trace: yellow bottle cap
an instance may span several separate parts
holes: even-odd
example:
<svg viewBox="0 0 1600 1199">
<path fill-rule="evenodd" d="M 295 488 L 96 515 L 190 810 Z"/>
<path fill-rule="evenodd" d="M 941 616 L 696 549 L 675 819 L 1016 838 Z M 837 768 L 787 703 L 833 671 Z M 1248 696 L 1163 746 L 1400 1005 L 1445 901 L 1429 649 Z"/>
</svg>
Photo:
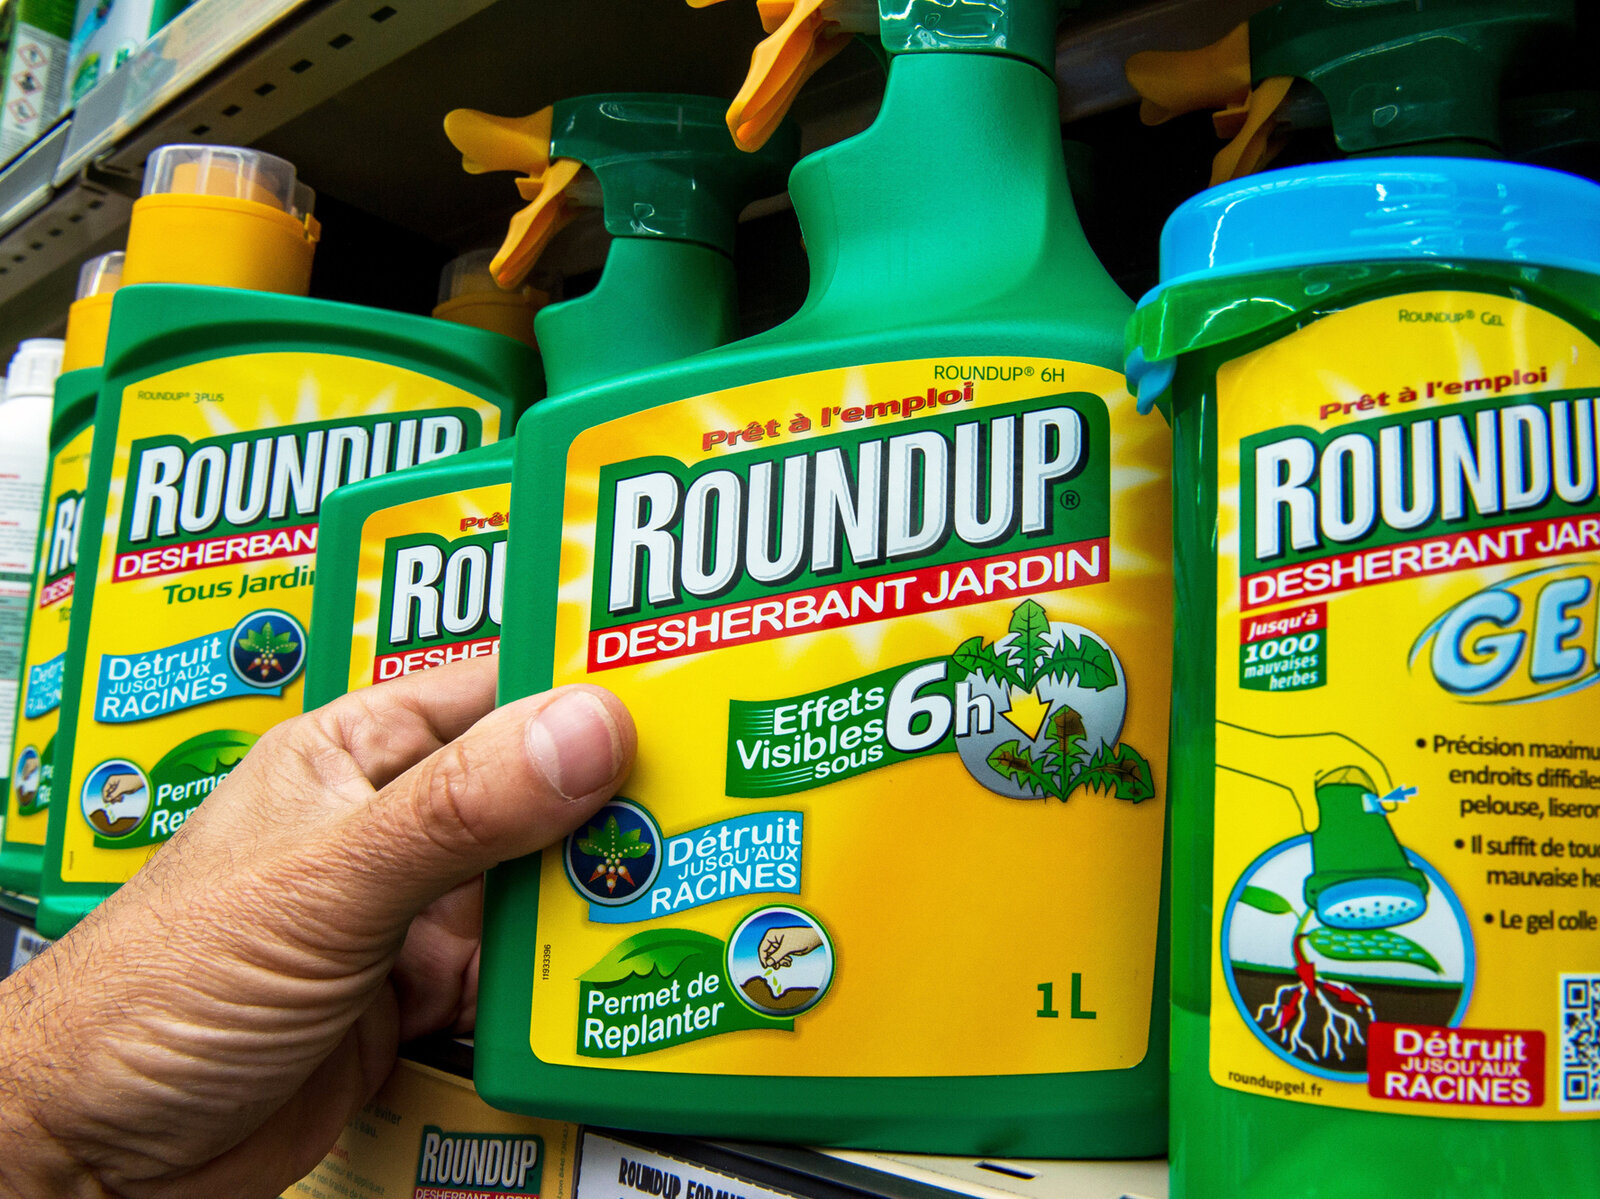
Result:
<svg viewBox="0 0 1600 1199">
<path fill-rule="evenodd" d="M 1271 77 L 1252 88 L 1249 25 L 1243 23 L 1213 44 L 1190 51 L 1149 51 L 1130 56 L 1125 67 L 1127 79 L 1142 98 L 1140 116 L 1144 124 L 1157 125 L 1185 113 L 1207 109 L 1214 110 L 1213 123 L 1219 137 L 1231 140 L 1213 159 L 1212 186 L 1261 170 L 1282 147 L 1283 135 L 1279 113 L 1294 81 L 1287 77 Z"/>
<path fill-rule="evenodd" d="M 89 260 L 80 269 L 75 302 L 70 306 L 63 354 L 62 373 L 103 365 L 114 293 L 122 284 L 125 254 L 119 251 L 105 254 Z"/>
<path fill-rule="evenodd" d="M 754 48 L 745 82 L 727 110 L 727 125 L 737 145 L 748 152 L 762 147 L 780 125 L 803 84 L 847 45 L 855 32 L 876 33 L 880 27 L 877 0 L 757 0 L 757 9 L 767 37 Z M 691 7 L 704 8 L 724 0 L 686 0 Z"/>
<path fill-rule="evenodd" d="M 441 275 L 439 301 L 432 314 L 436 318 L 510 336 L 536 349 L 534 319 L 538 311 L 550 302 L 548 293 L 530 286 L 524 286 L 514 291 L 502 290 L 497 283 L 491 269 L 496 250 L 480 248 L 448 262 Z"/>
<path fill-rule="evenodd" d="M 156 150 L 147 163 L 142 198 L 135 204 L 130 224 L 124 284 L 167 283 L 232 287 L 304 295 L 309 289 L 311 262 L 321 230 L 312 213 L 314 193 L 298 180 L 294 167 L 280 158 L 249 149 L 204 145 L 171 145 Z"/>
</svg>

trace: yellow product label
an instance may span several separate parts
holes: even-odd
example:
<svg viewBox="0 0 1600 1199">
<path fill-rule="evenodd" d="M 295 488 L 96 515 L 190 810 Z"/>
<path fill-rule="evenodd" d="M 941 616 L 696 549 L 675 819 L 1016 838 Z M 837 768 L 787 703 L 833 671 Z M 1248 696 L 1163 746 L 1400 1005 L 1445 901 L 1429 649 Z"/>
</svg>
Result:
<svg viewBox="0 0 1600 1199">
<path fill-rule="evenodd" d="M 78 519 L 86 486 L 93 432 L 87 427 L 60 447 L 53 457 L 44 517 L 46 525 L 28 620 L 26 651 L 21 673 L 10 790 L 4 828 L 7 842 L 39 846 L 45 844 L 49 805 L 54 791 L 53 760 L 80 537 Z"/>
<path fill-rule="evenodd" d="M 499 407 L 423 374 L 381 362 L 333 355 L 281 352 L 246 355 L 198 363 L 132 383 L 123 394 L 96 572 L 73 749 L 61 878 L 71 882 L 125 882 L 242 758 L 261 733 L 299 711 L 320 508 L 335 487 L 476 447 L 499 436 Z"/>
<path fill-rule="evenodd" d="M 530 1036 L 533 1052 L 546 1063 L 699 1074 L 869 1077 L 1030 1074 L 1131 1068 L 1146 1057 L 1158 921 L 1170 665 L 1171 594 L 1166 425 L 1137 417 L 1119 376 L 1101 368 L 1047 359 L 956 358 L 867 365 L 756 383 L 669 404 L 584 431 L 568 449 L 553 678 L 604 684 L 628 702 L 640 730 L 639 761 L 622 795 L 542 860 Z"/>
<path fill-rule="evenodd" d="M 479 1098 L 469 1081 L 402 1059 L 374 1098 L 350 1120 L 334 1147 L 321 1164 L 283 1194 L 282 1199 L 454 1199 L 574 1199 L 580 1130 L 577 1125 L 496 1111 Z"/>
<path fill-rule="evenodd" d="M 511 488 L 508 483 L 472 487 L 453 493 L 422 498 L 371 513 L 362 527 L 348 687 L 352 690 L 450 662 L 498 653 Z"/>
<path fill-rule="evenodd" d="M 1212 1078 L 1219 1086 L 1345 1109 L 1492 1120 L 1573 1120 L 1600 1115 L 1600 743 L 1593 720 L 1600 613 L 1600 523 L 1596 460 L 1600 345 L 1545 309 L 1484 293 L 1444 291 L 1384 298 L 1339 312 L 1226 364 L 1217 374 L 1219 488 Z"/>
</svg>

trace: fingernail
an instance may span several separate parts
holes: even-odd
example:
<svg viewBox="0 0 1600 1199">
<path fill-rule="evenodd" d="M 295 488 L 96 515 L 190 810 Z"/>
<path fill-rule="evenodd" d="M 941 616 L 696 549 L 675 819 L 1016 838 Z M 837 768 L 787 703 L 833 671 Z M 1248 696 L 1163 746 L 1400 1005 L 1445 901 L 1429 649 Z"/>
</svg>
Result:
<svg viewBox="0 0 1600 1199">
<path fill-rule="evenodd" d="M 527 742 L 533 761 L 556 793 L 569 800 L 587 795 L 608 783 L 618 771 L 622 751 L 621 738 L 609 712 L 594 694 L 583 691 L 572 691 L 563 695 L 541 711 L 528 727 Z"/>
</svg>

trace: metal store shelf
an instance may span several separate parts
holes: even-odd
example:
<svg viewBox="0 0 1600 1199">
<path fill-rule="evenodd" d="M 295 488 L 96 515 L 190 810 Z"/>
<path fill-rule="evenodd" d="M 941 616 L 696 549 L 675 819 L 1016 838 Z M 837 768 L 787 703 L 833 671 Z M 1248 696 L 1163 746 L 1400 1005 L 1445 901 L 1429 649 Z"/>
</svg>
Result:
<svg viewBox="0 0 1600 1199">
<path fill-rule="evenodd" d="M 317 190 L 398 226 L 455 247 L 491 237 L 516 199 L 503 178 L 465 178 L 439 129 L 439 117 L 457 104 L 504 112 L 531 111 L 563 95 L 609 89 L 678 90 L 732 95 L 759 29 L 753 4 L 736 2 L 693 13 L 679 0 L 347 0 L 199 0 L 90 94 L 42 140 L 0 171 L 0 353 L 24 337 L 60 333 L 78 265 L 86 256 L 119 246 L 144 159 L 153 147 L 177 140 L 257 145 L 291 159 Z M 1154 45 L 1200 45 L 1271 0 L 1152 0 L 1132 11 L 1090 18 L 1064 31 L 1057 56 L 1064 119 L 1094 115 L 1132 99 L 1120 67 L 1127 54 Z M 860 131 L 876 112 L 880 76 L 867 53 L 846 52 L 803 92 L 796 109 L 808 151 Z M 604 241 L 575 242 L 558 267 L 586 270 Z"/>
<path fill-rule="evenodd" d="M 119 245 L 137 188 L 134 180 L 151 148 L 172 141 L 254 143 L 490 5 L 494 0 L 200 0 L 86 97 L 77 110 L 0 173 L 0 349 L 25 337 L 60 332 L 79 266 L 85 257 Z"/>
<path fill-rule="evenodd" d="M 952 1194 L 978 1199 L 1168 1199 L 1167 1162 L 1163 1159 L 1123 1161 L 1077 1161 L 955 1157 L 810 1148 L 802 1146 L 727 1141 L 589 1128 L 584 1137 L 623 1143 L 643 1152 L 630 1152 L 630 1158 L 682 1176 L 682 1167 L 715 1174 L 740 1185 L 711 1189 L 728 1191 L 727 1199 L 855 1199 L 865 1195 L 881 1199 L 948 1199 Z M 407 1045 L 404 1056 L 429 1067 L 462 1077 L 471 1076 L 473 1048 L 469 1040 L 439 1036 Z M 617 1188 L 615 1170 L 607 1174 L 580 1173 L 576 1199 L 638 1199 L 637 1193 Z"/>
<path fill-rule="evenodd" d="M 504 179 L 465 177 L 438 130 L 438 117 L 455 103 L 506 112 L 530 111 L 564 94 L 618 88 L 732 93 L 742 75 L 755 24 L 754 4 L 729 4 L 692 15 L 676 0 L 235 0 L 199 0 L 34 146 L 0 171 L 0 352 L 23 337 L 60 332 L 80 261 L 121 243 L 144 159 L 152 148 L 172 140 L 256 144 L 292 159 L 318 190 L 401 227 L 464 246 L 495 227 L 516 198 Z M 1164 1162 L 1080 1163 L 951 1159 L 618 1135 L 635 1144 L 781 1193 L 824 1199 L 855 1195 L 926 1199 L 957 1194 L 980 1199 L 1166 1199 Z M 1063 35 L 1058 54 L 1063 116 L 1076 120 L 1130 100 L 1120 72 L 1124 55 L 1157 42 L 1202 45 L 1269 0 L 1160 0 L 1129 13 L 1083 23 Z M 869 56 L 842 57 L 805 94 L 796 112 L 809 150 L 863 129 L 876 111 L 878 81 Z M 38 945 L 17 916 L 0 916 L 0 975 Z M 529 47 L 548 48 L 533 71 Z M 575 253 L 599 252 L 593 239 Z"/>
</svg>

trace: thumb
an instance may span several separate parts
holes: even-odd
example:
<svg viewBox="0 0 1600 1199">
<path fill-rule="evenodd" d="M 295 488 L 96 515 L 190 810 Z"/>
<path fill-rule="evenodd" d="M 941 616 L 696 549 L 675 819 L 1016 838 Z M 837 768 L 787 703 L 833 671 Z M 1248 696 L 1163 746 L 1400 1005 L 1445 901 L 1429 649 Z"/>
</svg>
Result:
<svg viewBox="0 0 1600 1199">
<path fill-rule="evenodd" d="M 348 813 L 338 844 L 351 847 L 346 864 L 357 874 L 346 894 L 363 914 L 386 925 L 407 920 L 442 894 L 496 864 L 537 851 L 565 836 L 613 795 L 632 766 L 637 741 L 633 721 L 621 701 L 604 688 L 580 684 L 512 702 L 487 714 L 464 733 L 385 785 L 370 802 Z"/>
</svg>

